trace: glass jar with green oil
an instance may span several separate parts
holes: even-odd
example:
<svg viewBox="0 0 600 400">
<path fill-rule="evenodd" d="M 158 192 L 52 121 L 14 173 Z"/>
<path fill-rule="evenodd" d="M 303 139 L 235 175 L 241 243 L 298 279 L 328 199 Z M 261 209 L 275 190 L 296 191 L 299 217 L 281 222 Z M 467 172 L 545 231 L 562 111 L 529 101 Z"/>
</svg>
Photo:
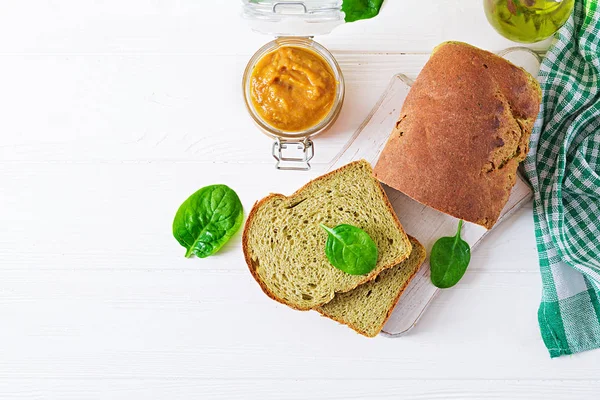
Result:
<svg viewBox="0 0 600 400">
<path fill-rule="evenodd" d="M 574 5 L 574 0 L 484 0 L 485 13 L 490 24 L 501 34 L 511 40 L 524 43 L 531 43 L 543 40 L 551 36 L 568 20 Z"/>
</svg>

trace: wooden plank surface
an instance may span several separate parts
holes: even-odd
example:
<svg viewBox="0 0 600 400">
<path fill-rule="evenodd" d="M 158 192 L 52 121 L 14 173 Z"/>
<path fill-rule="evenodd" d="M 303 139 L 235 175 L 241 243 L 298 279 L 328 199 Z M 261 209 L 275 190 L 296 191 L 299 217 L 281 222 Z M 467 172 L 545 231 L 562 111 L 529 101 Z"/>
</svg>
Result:
<svg viewBox="0 0 600 400">
<path fill-rule="evenodd" d="M 256 380 L 224 380 L 206 381 L 199 379 L 129 379 L 81 380 L 79 385 L 62 380 L 51 379 L 40 381 L 22 380 L 19 390 L 9 392 L 14 400 L 28 399 L 45 400 L 44 393 L 61 393 L 62 400 L 79 400 L 83 399 L 96 400 L 109 398 L 115 400 L 131 400 L 133 394 L 139 395 L 139 398 L 155 398 L 175 400 L 185 400 L 190 398 L 191 394 L 196 398 L 208 398 L 224 400 L 244 400 L 248 398 L 248 393 L 259 393 L 262 400 L 279 400 L 283 398 L 294 400 L 316 399 L 329 400 L 371 398 L 383 399 L 432 400 L 462 399 L 477 400 L 488 398 L 505 398 L 513 400 L 558 400 L 570 398 L 593 398 L 600 390 L 600 386 L 597 381 L 490 380 L 441 381 L 435 380 L 406 380 L 400 379 L 372 381 L 368 380 L 345 380 L 336 384 L 326 380 L 301 381 L 292 379 L 284 380 L 267 379 Z M 0 391 L 4 386 L 0 380 Z"/>
<path fill-rule="evenodd" d="M 236 0 L 201 2 L 190 0 L 157 0 L 150 2 L 143 0 L 130 0 L 125 3 L 119 0 L 94 1 L 90 0 L 68 0 L 59 2 L 37 2 L 35 8 L 26 2 L 9 2 L 0 15 L 0 52 L 12 54 L 164 54 L 250 55 L 270 38 L 251 32 L 240 18 L 241 2 Z M 332 50 L 410 53 L 430 52 L 433 47 L 445 40 L 462 40 L 492 50 L 500 50 L 515 44 L 497 34 L 488 23 L 483 13 L 483 2 L 476 0 L 439 0 L 425 4 L 405 1 L 388 1 L 378 18 L 338 27 L 330 34 L 317 39 Z M 548 46 L 548 40 L 531 46 L 542 50 Z"/>
<path fill-rule="evenodd" d="M 58 2 L 6 2 L 0 14 L 0 298 L 0 399 L 302 399 L 306 398 L 511 399 L 595 399 L 599 389 L 597 351 L 551 361 L 539 337 L 536 314 L 541 292 L 530 204 L 492 232 L 474 255 L 468 273 L 455 289 L 440 294 L 417 327 L 401 340 L 367 339 L 312 312 L 295 312 L 266 298 L 251 277 L 242 259 L 238 234 L 219 254 L 208 259 L 184 259 L 183 250 L 170 235 L 174 211 L 189 194 L 206 184 L 225 183 L 237 190 L 247 212 L 255 201 L 271 192 L 290 193 L 323 171 L 366 116 L 394 73 L 402 72 L 414 79 L 434 46 L 443 40 L 459 39 L 496 51 L 513 44 L 496 35 L 484 19 L 480 0 L 448 0 L 426 3 L 387 0 L 381 17 L 341 27 L 319 40 L 331 49 L 341 63 L 347 82 L 347 99 L 335 128 L 317 139 L 314 169 L 307 173 L 283 173 L 273 168 L 269 139 L 258 133 L 243 108 L 240 77 L 249 56 L 270 38 L 249 32 L 239 17 L 239 1 L 200 2 L 191 0 L 119 1 L 70 0 Z"/>
</svg>

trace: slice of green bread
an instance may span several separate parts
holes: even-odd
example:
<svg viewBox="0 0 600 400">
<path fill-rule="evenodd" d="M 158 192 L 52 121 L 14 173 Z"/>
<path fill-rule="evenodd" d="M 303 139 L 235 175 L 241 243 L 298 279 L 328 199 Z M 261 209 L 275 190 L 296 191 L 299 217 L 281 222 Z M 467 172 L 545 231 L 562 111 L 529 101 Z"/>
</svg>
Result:
<svg viewBox="0 0 600 400">
<path fill-rule="evenodd" d="M 411 245 L 380 184 L 373 176 L 370 164 L 364 160 L 354 162 L 313 180 L 289 197 L 278 194 L 272 194 L 256 203 L 250 213 L 245 225 L 242 242 L 245 259 L 253 276 L 268 296 L 295 309 L 308 310 L 329 302 L 336 293 L 346 292 L 374 278 L 382 271 L 396 265 L 408 257 L 411 251 Z M 333 227 L 342 224 L 350 224 L 365 230 L 377 244 L 379 257 L 376 267 L 367 275 L 359 276 L 347 274 L 331 265 L 325 255 L 326 232 L 320 227 L 320 223 Z"/>
<path fill-rule="evenodd" d="M 357 332 L 368 337 L 374 337 L 381 331 L 403 292 L 426 258 L 426 250 L 417 240 L 409 236 L 412 246 L 412 251 L 409 258 L 392 268 L 384 270 L 372 281 L 366 283 L 348 292 L 336 294 L 333 300 L 317 309 L 323 315 L 348 326 Z"/>
</svg>

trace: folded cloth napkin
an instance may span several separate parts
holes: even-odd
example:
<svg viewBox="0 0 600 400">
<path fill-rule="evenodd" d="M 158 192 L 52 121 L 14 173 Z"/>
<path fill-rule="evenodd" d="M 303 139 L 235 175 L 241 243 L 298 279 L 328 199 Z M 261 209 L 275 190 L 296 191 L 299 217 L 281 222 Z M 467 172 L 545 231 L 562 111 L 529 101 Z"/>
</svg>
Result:
<svg viewBox="0 0 600 400">
<path fill-rule="evenodd" d="M 541 66 L 539 78 L 543 93 L 542 107 L 531 136 L 531 148 L 525 163 L 525 171 L 534 191 L 534 224 L 543 284 L 542 300 L 538 313 L 540 331 L 552 358 L 600 347 L 600 86 L 600 9 L 596 0 L 577 0 L 573 15 L 559 32 Z"/>
</svg>

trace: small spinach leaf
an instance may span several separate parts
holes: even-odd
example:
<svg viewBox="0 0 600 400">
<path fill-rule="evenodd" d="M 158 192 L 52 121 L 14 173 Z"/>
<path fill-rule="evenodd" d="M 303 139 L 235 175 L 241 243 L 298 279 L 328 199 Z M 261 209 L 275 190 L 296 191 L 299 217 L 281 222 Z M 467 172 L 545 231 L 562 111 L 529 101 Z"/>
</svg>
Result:
<svg viewBox="0 0 600 400">
<path fill-rule="evenodd" d="M 377 245 L 366 232 L 359 228 L 346 224 L 339 225 L 334 228 L 330 228 L 322 224 L 319 225 L 328 233 L 328 238 L 326 242 L 325 252 L 328 259 L 333 266 L 351 275 L 363 275 L 368 273 L 375 268 L 378 258 L 378 252 Z"/>
<path fill-rule="evenodd" d="M 439 288 L 448 288 L 453 286 L 462 278 L 465 273 L 470 261 L 470 248 L 468 243 L 461 239 L 460 235 L 463 222 L 464 221 L 460 220 L 457 233 L 454 237 L 443 237 L 437 240 L 432 248 L 430 258 L 431 276 L 431 280 L 434 285 Z"/>
<path fill-rule="evenodd" d="M 182 246 L 186 248 L 186 257 L 193 255 L 202 258 L 212 255 L 220 249 L 241 227 L 243 220 L 243 209 L 239 198 L 235 192 L 226 185 L 219 184 L 204 187 L 193 194 L 179 207 L 173 222 L 173 235 Z"/>
<path fill-rule="evenodd" d="M 384 0 L 343 0 L 342 6 L 342 10 L 345 14 L 345 22 L 351 22 L 364 19 L 368 19 L 374 17 L 378 14 Z"/>
</svg>

